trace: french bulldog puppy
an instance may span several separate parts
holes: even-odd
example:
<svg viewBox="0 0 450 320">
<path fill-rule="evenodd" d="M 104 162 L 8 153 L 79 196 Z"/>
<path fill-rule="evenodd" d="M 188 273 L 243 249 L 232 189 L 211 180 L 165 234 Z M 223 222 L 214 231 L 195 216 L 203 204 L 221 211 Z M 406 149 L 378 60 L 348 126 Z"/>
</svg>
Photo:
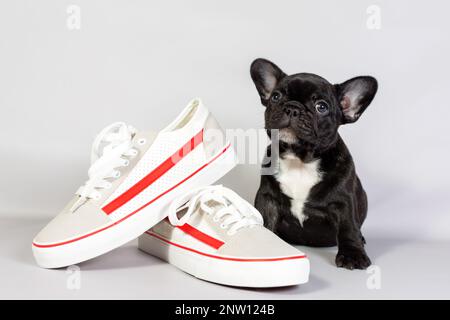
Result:
<svg viewBox="0 0 450 320">
<path fill-rule="evenodd" d="M 378 87 L 376 79 L 370 76 L 359 76 L 338 84 L 332 84 L 318 75 L 307 73 L 287 75 L 273 63 L 264 59 L 257 59 L 251 65 L 251 76 L 265 108 L 265 127 L 270 137 L 271 129 L 279 129 L 279 156 L 269 161 L 276 161 L 277 172 L 272 175 L 262 175 L 259 189 L 255 201 L 255 206 L 263 215 L 266 227 L 290 243 L 318 247 L 339 246 L 335 261 L 337 266 L 349 269 L 365 269 L 372 263 L 364 250 L 365 240 L 360 230 L 367 213 L 367 196 L 355 171 L 355 167 L 350 153 L 338 132 L 340 125 L 356 122 L 375 96 Z M 267 157 L 271 157 L 269 147 Z"/>
</svg>

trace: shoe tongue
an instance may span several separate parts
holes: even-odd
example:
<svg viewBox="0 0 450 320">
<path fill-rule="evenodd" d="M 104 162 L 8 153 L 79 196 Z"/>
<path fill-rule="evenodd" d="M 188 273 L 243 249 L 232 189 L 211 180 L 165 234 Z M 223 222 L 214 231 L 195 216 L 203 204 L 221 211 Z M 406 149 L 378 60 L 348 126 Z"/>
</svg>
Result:
<svg viewBox="0 0 450 320">
<path fill-rule="evenodd" d="M 135 143 L 139 140 L 143 138 L 147 139 L 150 142 L 154 141 L 156 137 L 158 134 L 158 132 L 152 131 L 137 131 L 139 132 L 135 133 L 132 139 L 133 143 Z"/>
<path fill-rule="evenodd" d="M 230 204 L 227 200 L 227 206 L 222 203 L 215 200 L 208 200 L 210 201 L 206 202 L 206 205 L 215 211 L 219 210 L 226 207 L 230 205 Z"/>
<path fill-rule="evenodd" d="M 93 148 L 93 152 L 91 155 L 91 164 L 95 163 L 95 162 L 106 154 L 112 152 L 116 147 L 129 140 L 132 133 L 126 125 L 119 126 L 121 127 L 111 129 L 111 131 L 107 131 L 104 135 L 94 142 Z"/>
</svg>

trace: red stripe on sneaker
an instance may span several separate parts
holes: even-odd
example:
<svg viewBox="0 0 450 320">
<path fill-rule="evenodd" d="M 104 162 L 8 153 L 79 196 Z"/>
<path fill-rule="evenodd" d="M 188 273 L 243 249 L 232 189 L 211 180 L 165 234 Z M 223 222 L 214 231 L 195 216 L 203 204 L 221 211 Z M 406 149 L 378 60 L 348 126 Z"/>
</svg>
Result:
<svg viewBox="0 0 450 320">
<path fill-rule="evenodd" d="M 272 258 L 237 258 L 231 257 L 221 256 L 210 254 L 196 250 L 170 241 L 152 232 L 148 231 L 145 233 L 166 243 L 188 251 L 208 257 L 216 259 L 232 261 L 241 262 L 270 262 L 287 260 L 302 259 L 307 258 L 307 255 L 302 255 L 282 257 Z"/>
<path fill-rule="evenodd" d="M 221 156 L 228 150 L 229 150 L 232 144 L 228 144 L 222 151 L 192 173 L 176 184 L 148 202 L 144 205 L 115 222 L 100 229 L 94 231 L 72 239 L 65 241 L 57 243 L 45 244 L 40 244 L 33 241 L 32 245 L 39 248 L 48 248 L 55 247 L 68 244 L 87 238 L 117 225 L 124 221 L 146 207 L 156 201 L 163 196 L 176 188 L 183 183 L 188 180 L 202 170 Z"/>
<path fill-rule="evenodd" d="M 102 210 L 108 215 L 125 204 L 149 186 L 162 176 L 184 157 L 192 151 L 197 146 L 203 141 L 203 128 L 200 132 L 193 137 L 182 147 L 152 171 L 130 188 L 119 196 L 103 207 Z"/>
<path fill-rule="evenodd" d="M 225 243 L 221 241 L 206 234 L 192 226 L 186 223 L 186 224 L 177 227 L 186 233 L 190 235 L 196 239 L 216 249 L 218 249 Z"/>
</svg>

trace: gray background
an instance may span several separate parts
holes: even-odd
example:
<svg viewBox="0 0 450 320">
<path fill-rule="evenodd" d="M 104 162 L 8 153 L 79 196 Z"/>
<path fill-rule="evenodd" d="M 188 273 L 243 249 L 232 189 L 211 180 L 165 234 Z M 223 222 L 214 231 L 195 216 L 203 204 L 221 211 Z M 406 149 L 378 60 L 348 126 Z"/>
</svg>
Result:
<svg viewBox="0 0 450 320">
<path fill-rule="evenodd" d="M 448 201 L 450 186 L 448 167 L 450 139 L 448 128 L 450 113 L 448 94 L 450 7 L 446 1 L 194 1 L 138 1 L 74 0 L 33 1 L 16 0 L 0 2 L 0 169 L 0 298 L 268 298 L 450 298 L 450 218 Z M 355 159 L 357 170 L 369 195 L 370 209 L 363 231 L 368 242 L 367 252 L 382 272 L 382 287 L 379 291 L 366 289 L 367 272 L 341 270 L 333 266 L 334 249 L 304 249 L 312 258 L 312 279 L 306 286 L 275 290 L 240 290 L 198 281 L 162 262 L 137 251 L 134 242 L 82 265 L 82 290 L 67 290 L 65 270 L 52 271 L 39 269 L 34 264 L 30 248 L 31 239 L 64 204 L 87 176 L 90 145 L 95 134 L 111 121 L 122 120 L 142 129 L 160 129 L 170 122 L 192 97 L 200 96 L 224 128 L 262 128 L 263 110 L 249 75 L 249 65 L 255 57 L 270 58 L 288 73 L 304 71 L 317 73 L 332 82 L 341 82 L 356 75 L 369 74 L 379 79 L 379 94 L 358 123 L 341 128 L 341 132 Z M 241 165 L 222 180 L 252 202 L 258 186 L 258 165 Z M 70 31 L 66 26 L 68 4 L 80 5 L 82 29 Z M 381 8 L 381 30 L 368 30 L 366 7 L 374 4 Z"/>
</svg>

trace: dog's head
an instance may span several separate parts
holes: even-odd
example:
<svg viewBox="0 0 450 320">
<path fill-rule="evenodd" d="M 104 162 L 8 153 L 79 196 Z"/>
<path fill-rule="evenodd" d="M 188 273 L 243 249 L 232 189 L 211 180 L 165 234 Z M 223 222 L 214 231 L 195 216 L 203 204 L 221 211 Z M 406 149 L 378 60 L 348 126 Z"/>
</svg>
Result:
<svg viewBox="0 0 450 320">
<path fill-rule="evenodd" d="M 270 61 L 263 59 L 256 59 L 251 66 L 251 75 L 261 99 L 262 104 L 266 107 L 265 116 L 265 127 L 268 131 L 272 129 L 279 129 L 279 136 L 282 141 L 289 144 L 299 144 L 306 143 L 318 148 L 327 148 L 337 140 L 337 130 L 340 125 L 355 122 L 361 115 L 371 102 L 377 91 L 377 80 L 370 76 L 362 76 L 353 78 L 342 83 L 333 85 L 323 78 L 317 75 L 308 73 L 300 73 L 292 75 L 287 75 L 278 67 Z"/>
</svg>

